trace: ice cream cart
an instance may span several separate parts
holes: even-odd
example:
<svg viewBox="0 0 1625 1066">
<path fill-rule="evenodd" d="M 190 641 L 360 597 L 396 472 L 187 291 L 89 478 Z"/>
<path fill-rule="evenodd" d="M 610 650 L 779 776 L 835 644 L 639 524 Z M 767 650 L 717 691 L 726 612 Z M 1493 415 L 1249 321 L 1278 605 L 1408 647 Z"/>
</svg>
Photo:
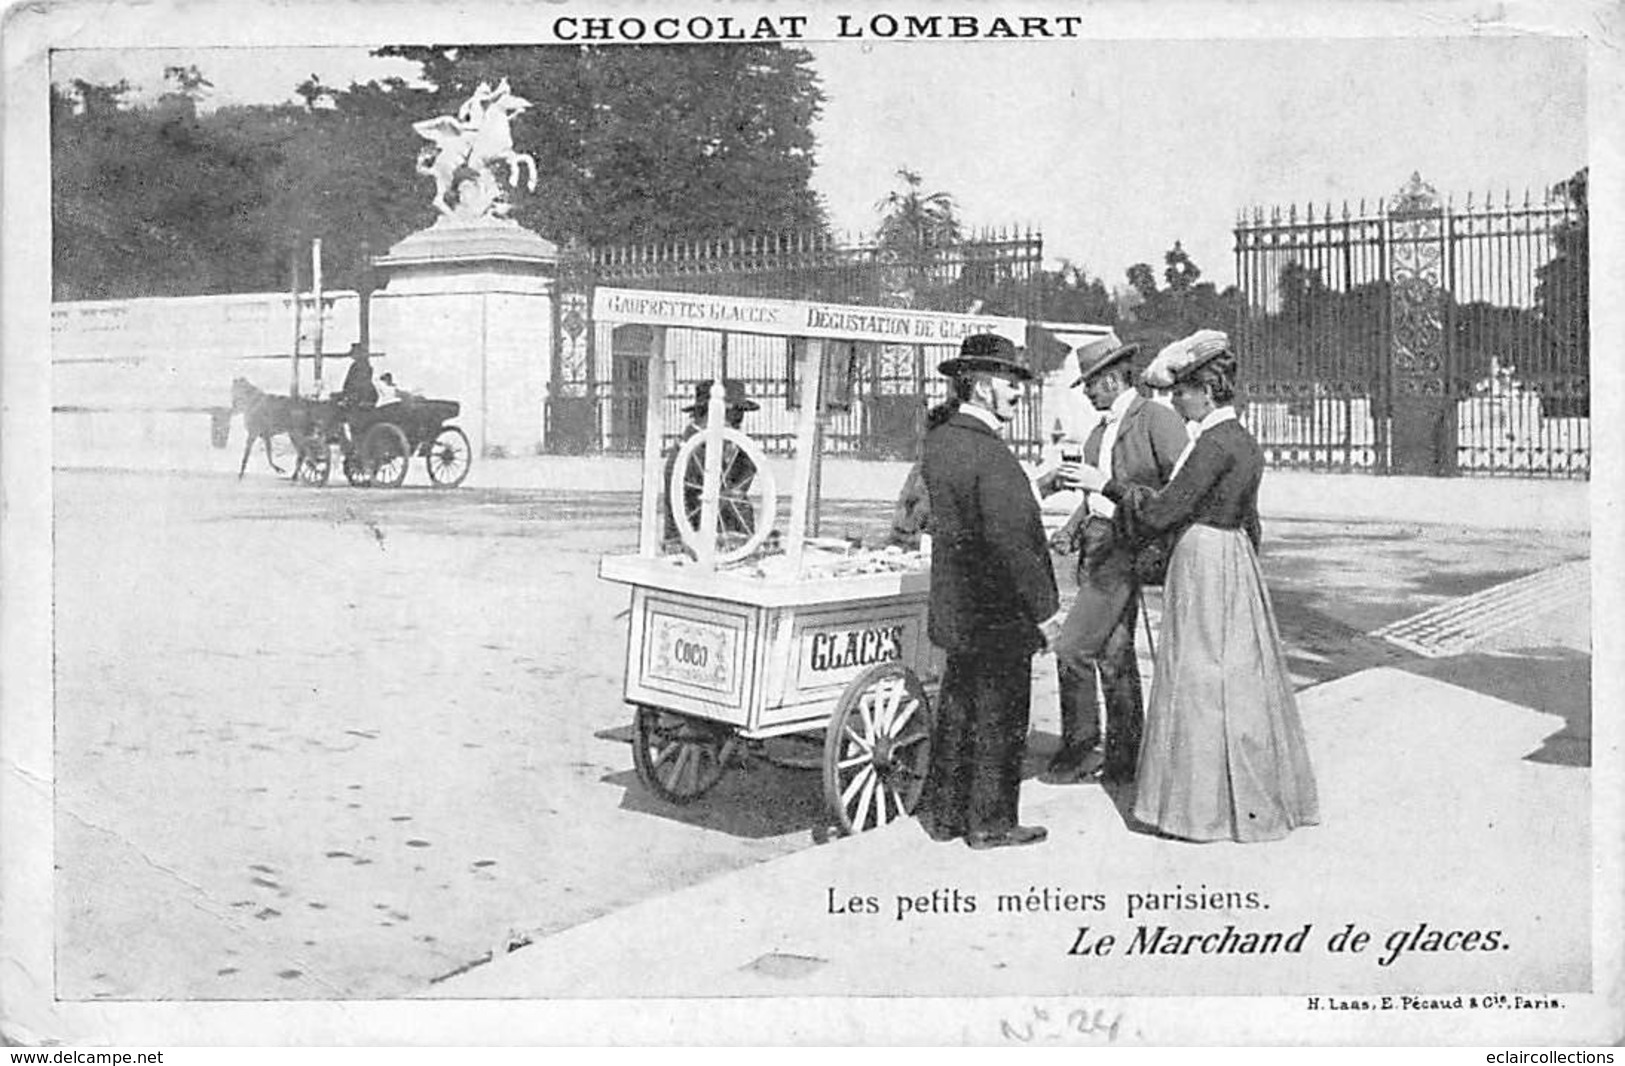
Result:
<svg viewBox="0 0 1625 1066">
<path fill-rule="evenodd" d="M 818 537 L 822 428 L 829 394 L 851 380 L 845 369 L 857 342 L 931 346 L 951 355 L 966 334 L 994 332 L 1023 343 L 1024 319 L 766 299 L 600 288 L 594 296 L 594 321 L 608 325 L 641 324 L 655 333 L 649 361 L 639 551 L 601 558 L 600 577 L 632 587 L 624 696 L 633 709 L 633 761 L 642 784 L 670 803 L 689 803 L 716 786 L 740 749 L 784 737 L 821 745 L 822 790 L 842 832 L 873 829 L 911 811 L 922 791 L 930 754 L 932 707 L 943 663 L 926 635 L 929 564 L 927 555 L 895 548 L 867 549 Z M 682 442 L 669 472 L 664 458 L 667 331 L 700 330 L 789 338 L 792 408 L 796 421 L 787 514 L 764 451 L 745 432 L 725 425 L 722 375 L 712 382 L 706 426 Z M 743 495 L 726 491 L 725 471 L 744 460 L 756 468 Z M 682 543 L 675 551 L 663 534 L 669 507 Z"/>
</svg>

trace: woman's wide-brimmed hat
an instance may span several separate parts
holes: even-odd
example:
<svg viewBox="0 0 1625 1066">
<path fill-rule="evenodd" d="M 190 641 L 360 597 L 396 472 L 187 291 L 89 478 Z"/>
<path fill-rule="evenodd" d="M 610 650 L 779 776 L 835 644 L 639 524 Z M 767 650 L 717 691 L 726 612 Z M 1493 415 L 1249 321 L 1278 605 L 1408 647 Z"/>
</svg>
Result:
<svg viewBox="0 0 1625 1066">
<path fill-rule="evenodd" d="M 747 411 L 757 410 L 760 406 L 746 395 L 743 382 L 737 379 L 724 379 L 725 401 L 727 408 L 732 410 Z M 696 383 L 694 402 L 681 409 L 686 412 L 698 413 L 708 409 L 712 383 L 709 379 Z"/>
<path fill-rule="evenodd" d="M 1074 388 L 1105 371 L 1133 358 L 1141 350 L 1138 344 L 1121 344 L 1114 334 L 1077 347 L 1076 354 L 1080 376 L 1071 384 Z"/>
<path fill-rule="evenodd" d="M 1155 388 L 1168 388 L 1179 382 L 1190 380 L 1199 370 L 1230 350 L 1229 336 L 1221 331 L 1208 329 L 1198 331 L 1164 347 L 1150 363 L 1142 375 L 1142 380 Z"/>
<path fill-rule="evenodd" d="M 1215 330 L 1203 330 L 1191 335 L 1187 340 L 1187 358 L 1183 365 L 1176 369 L 1174 375 L 1176 383 L 1192 380 L 1198 371 L 1230 350 L 1229 338 L 1225 333 Z"/>
<path fill-rule="evenodd" d="M 1034 375 L 1030 368 L 1019 360 L 1014 343 L 1007 338 L 994 334 L 977 334 L 966 337 L 961 343 L 960 354 L 939 364 L 939 373 L 951 377 L 974 372 L 1004 374 L 1021 381 L 1030 381 Z"/>
</svg>

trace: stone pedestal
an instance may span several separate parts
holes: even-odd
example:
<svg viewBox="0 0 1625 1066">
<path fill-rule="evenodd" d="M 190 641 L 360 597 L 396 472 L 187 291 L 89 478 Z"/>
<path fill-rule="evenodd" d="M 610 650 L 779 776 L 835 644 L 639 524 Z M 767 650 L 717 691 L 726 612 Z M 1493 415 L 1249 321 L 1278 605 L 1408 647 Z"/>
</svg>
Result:
<svg viewBox="0 0 1625 1066">
<path fill-rule="evenodd" d="M 489 218 L 470 223 L 444 218 L 433 226 L 409 235 L 373 262 L 388 279 L 374 297 L 372 347 L 387 356 L 378 366 L 391 370 L 399 383 L 413 392 L 462 402 L 462 414 L 458 421 L 481 456 L 534 454 L 542 444 L 543 412 L 551 364 L 554 286 L 558 246 L 511 221 Z"/>
</svg>

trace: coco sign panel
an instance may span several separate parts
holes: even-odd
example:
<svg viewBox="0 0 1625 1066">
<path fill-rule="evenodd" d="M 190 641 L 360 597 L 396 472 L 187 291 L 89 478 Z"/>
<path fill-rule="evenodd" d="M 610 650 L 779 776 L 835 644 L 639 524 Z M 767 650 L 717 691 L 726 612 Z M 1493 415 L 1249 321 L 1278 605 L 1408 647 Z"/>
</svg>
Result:
<svg viewBox="0 0 1625 1066">
<path fill-rule="evenodd" d="M 740 633 L 736 627 L 653 612 L 650 619 L 648 676 L 721 693 L 732 694 L 736 687 L 736 664 Z"/>
</svg>

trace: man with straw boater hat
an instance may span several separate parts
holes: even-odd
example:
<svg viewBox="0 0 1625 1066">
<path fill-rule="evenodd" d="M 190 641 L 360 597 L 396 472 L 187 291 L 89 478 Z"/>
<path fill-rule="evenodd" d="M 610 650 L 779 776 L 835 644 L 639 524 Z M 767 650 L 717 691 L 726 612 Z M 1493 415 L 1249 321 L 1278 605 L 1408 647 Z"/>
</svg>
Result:
<svg viewBox="0 0 1625 1066">
<path fill-rule="evenodd" d="M 1141 607 L 1140 582 L 1135 573 L 1136 547 L 1116 520 L 1116 505 L 1099 493 L 1091 493 L 1052 542 L 1062 553 L 1078 553 L 1078 594 L 1055 643 L 1061 707 L 1062 744 L 1049 763 L 1045 779 L 1057 784 L 1104 779 L 1126 781 L 1133 778 L 1144 721 L 1144 705 L 1135 647 L 1135 626 Z M 1140 348 L 1108 337 L 1078 348 L 1079 376 L 1075 381 L 1102 417 L 1084 442 L 1083 463 L 1106 470 L 1121 482 L 1159 489 L 1166 485 L 1189 438 L 1183 420 L 1168 407 L 1146 400 L 1135 387 L 1133 361 Z M 1100 696 L 1104 696 L 1105 740 L 1100 737 Z"/>
<path fill-rule="evenodd" d="M 939 842 L 962 838 L 975 850 L 1037 843 L 1046 838 L 1044 827 L 1019 825 L 1019 793 L 1030 711 L 1032 655 L 1052 640 L 1059 627 L 1058 595 L 1039 510 L 1030 481 L 1000 434 L 1014 416 L 1022 383 L 1033 378 L 1010 340 L 989 333 L 965 337 L 959 355 L 940 364 L 939 371 L 951 378 L 956 411 L 927 433 L 920 466 L 930 501 L 932 548 L 928 628 L 930 640 L 947 652 L 934 729 L 931 760 L 919 814 L 927 832 Z"/>
</svg>

